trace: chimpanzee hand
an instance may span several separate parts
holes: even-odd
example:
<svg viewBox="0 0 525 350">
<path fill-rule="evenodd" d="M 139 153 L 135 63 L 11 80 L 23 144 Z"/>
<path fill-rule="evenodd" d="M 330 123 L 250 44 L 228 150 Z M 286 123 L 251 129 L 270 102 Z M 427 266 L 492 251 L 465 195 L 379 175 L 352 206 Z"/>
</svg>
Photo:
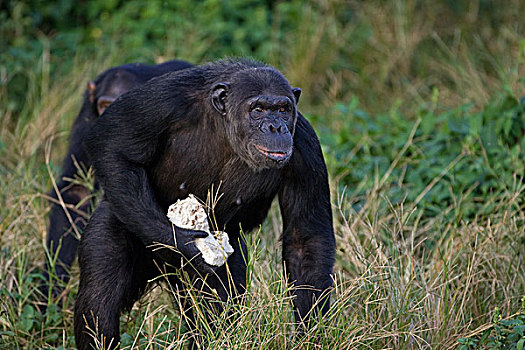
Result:
<svg viewBox="0 0 525 350">
<path fill-rule="evenodd" d="M 193 230 L 181 228 L 177 226 L 173 226 L 175 230 L 175 236 L 176 242 L 173 243 L 175 247 L 191 264 L 194 267 L 199 271 L 203 273 L 211 273 L 215 271 L 216 267 L 210 265 L 205 262 L 200 251 L 196 246 L 194 240 L 197 238 L 204 238 L 208 236 L 208 233 L 203 231 Z"/>
</svg>

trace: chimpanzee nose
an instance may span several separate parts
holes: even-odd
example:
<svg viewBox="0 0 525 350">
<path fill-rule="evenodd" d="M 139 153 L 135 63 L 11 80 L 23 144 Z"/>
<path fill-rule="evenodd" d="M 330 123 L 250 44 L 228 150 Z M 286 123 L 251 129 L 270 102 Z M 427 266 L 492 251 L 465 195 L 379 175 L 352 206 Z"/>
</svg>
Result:
<svg viewBox="0 0 525 350">
<path fill-rule="evenodd" d="M 273 133 L 277 132 L 280 133 L 281 133 L 282 129 L 282 126 L 279 124 L 277 128 L 275 127 L 273 123 L 270 123 L 269 126 L 269 130 Z"/>
</svg>

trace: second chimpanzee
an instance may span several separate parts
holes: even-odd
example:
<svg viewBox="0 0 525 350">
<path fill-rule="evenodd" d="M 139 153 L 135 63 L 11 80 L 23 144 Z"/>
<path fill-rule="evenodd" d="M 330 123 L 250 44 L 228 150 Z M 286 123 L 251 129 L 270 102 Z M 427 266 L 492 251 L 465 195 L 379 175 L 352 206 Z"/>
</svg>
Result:
<svg viewBox="0 0 525 350">
<path fill-rule="evenodd" d="M 310 312 L 328 311 L 335 247 L 327 172 L 318 139 L 311 126 L 296 109 L 301 90 L 294 89 L 278 71 L 261 63 L 243 59 L 221 61 L 191 68 L 159 77 L 121 96 L 107 109 L 86 137 L 86 147 L 105 195 L 92 217 L 81 240 L 79 258 L 81 273 L 79 290 L 75 308 L 75 337 L 79 349 L 89 349 L 94 340 L 87 329 L 96 330 L 112 348 L 119 342 L 119 316 L 123 309 L 129 309 L 145 290 L 149 281 L 163 273 L 173 285 L 182 285 L 172 272 L 181 266 L 181 254 L 192 261 L 197 270 L 188 269 L 190 276 L 206 273 L 207 286 L 197 285 L 205 291 L 215 290 L 223 301 L 229 297 L 228 272 L 232 275 L 236 293 L 244 293 L 246 285 L 246 246 L 240 238 L 240 227 L 245 233 L 260 225 L 267 215 L 273 199 L 278 196 L 283 222 L 282 248 L 283 260 L 289 281 L 294 284 L 296 320 L 306 320 Z M 214 270 L 205 264 L 192 240 L 206 233 L 173 227 L 165 216 L 169 205 L 192 194 L 204 200 L 212 187 L 220 189 L 221 196 L 214 209 L 217 226 L 229 234 L 234 251 L 225 265 Z M 180 253 L 170 249 L 155 249 L 158 245 L 176 246 Z"/>
<path fill-rule="evenodd" d="M 149 65 L 136 63 L 123 65 L 109 69 L 97 77 L 96 81 L 88 83 L 81 110 L 72 127 L 68 152 L 63 161 L 61 177 L 57 184 L 58 193 L 52 189 L 50 196 L 53 202 L 50 215 L 47 239 L 47 246 L 53 258 L 58 254 L 55 268 L 56 276 L 66 282 L 69 278 L 69 269 L 76 255 L 79 238 L 76 233 L 83 230 L 89 211 L 91 190 L 81 184 L 72 182 L 79 169 L 88 169 L 91 165 L 82 144 L 84 136 L 104 111 L 117 97 L 133 88 L 145 83 L 152 78 L 166 73 L 192 67 L 190 63 L 184 61 L 175 60 L 156 65 Z M 46 263 L 46 285 L 53 274 L 48 271 L 50 267 Z M 54 282 L 53 295 L 58 295 L 61 290 Z M 63 200 L 64 208 L 60 202 L 59 198 Z"/>
</svg>

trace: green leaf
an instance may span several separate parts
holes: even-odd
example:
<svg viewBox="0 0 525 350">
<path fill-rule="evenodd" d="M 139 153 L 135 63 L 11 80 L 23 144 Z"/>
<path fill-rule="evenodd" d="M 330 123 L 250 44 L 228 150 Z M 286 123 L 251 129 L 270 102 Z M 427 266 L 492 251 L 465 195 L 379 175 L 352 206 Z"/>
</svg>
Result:
<svg viewBox="0 0 525 350">
<path fill-rule="evenodd" d="M 523 350 L 524 348 L 525 342 L 525 338 L 524 340 L 523 338 L 518 341 L 516 346 L 516 350 Z"/>
<path fill-rule="evenodd" d="M 525 336 L 525 325 L 521 324 L 523 325 L 519 325 L 514 327 L 514 331 L 518 333 L 521 336 Z"/>
</svg>

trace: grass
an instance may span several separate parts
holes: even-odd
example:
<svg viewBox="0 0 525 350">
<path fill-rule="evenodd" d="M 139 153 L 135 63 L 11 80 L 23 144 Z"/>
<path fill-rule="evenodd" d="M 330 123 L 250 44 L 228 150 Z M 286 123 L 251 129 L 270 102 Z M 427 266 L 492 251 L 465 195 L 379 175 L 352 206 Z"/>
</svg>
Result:
<svg viewBox="0 0 525 350">
<path fill-rule="evenodd" d="M 518 348 L 523 326 L 525 283 L 524 181 L 522 119 L 509 127 L 520 135 L 516 141 L 503 132 L 496 135 L 498 147 L 489 147 L 483 132 L 474 132 L 473 120 L 498 121 L 510 116 L 523 119 L 515 104 L 499 103 L 502 94 L 514 102 L 525 93 L 523 23 L 517 14 L 523 13 L 523 2 L 510 0 L 506 6 L 493 8 L 494 2 L 471 2 L 459 11 L 447 2 L 424 2 L 410 0 L 382 2 L 315 1 L 300 7 L 299 22 L 281 38 L 274 38 L 256 56 L 275 65 L 304 92 L 300 106 L 320 135 L 330 172 L 337 250 L 331 313 L 306 333 L 296 332 L 287 285 L 284 281 L 279 248 L 280 216 L 275 204 L 261 229 L 249 235 L 249 289 L 244 304 L 226 303 L 227 314 L 215 315 L 209 322 L 201 318 L 198 326 L 210 343 L 209 349 L 429 349 Z M 122 39 L 115 33 L 113 45 L 79 48 L 73 57 L 59 56 L 53 34 L 40 35 L 41 50 L 31 56 L 25 71 L 8 70 L 12 62 L 0 62 L 0 311 L 0 348 L 73 348 L 73 305 L 78 285 L 78 270 L 75 265 L 62 309 L 51 303 L 43 316 L 36 309 L 40 273 L 46 258 L 44 243 L 49 207 L 44 195 L 52 187 L 51 175 L 58 178 L 71 123 L 77 115 L 86 81 L 112 65 L 123 63 Z M 122 348 L 161 349 L 182 349 L 189 335 L 184 330 L 179 303 L 171 304 L 174 291 L 164 284 L 154 289 L 121 319 Z M 193 40 L 183 41 L 177 32 L 169 29 L 162 45 L 148 52 L 134 51 L 139 59 L 155 61 L 176 57 L 196 62 L 208 60 L 207 50 L 217 50 L 207 26 L 197 30 L 185 23 L 178 27 Z M 480 176 L 463 179 L 480 168 L 488 171 L 490 181 Z M 272 33 L 279 33 L 279 15 L 286 19 L 283 9 L 272 23 Z M 244 53 L 235 39 L 228 52 Z M 463 135 L 458 121 L 468 121 L 469 131 Z M 195 307 L 206 308 L 196 297 Z M 25 82 L 22 90 L 16 88 L 19 80 Z M 340 18 L 351 12 L 351 20 Z M 22 105 L 13 105 L 21 97 Z"/>
<path fill-rule="evenodd" d="M 245 304 L 237 305 L 228 303 L 225 307 L 232 317 L 217 315 L 212 321 L 217 328 L 212 334 L 204 331 L 210 327 L 203 319 L 200 326 L 211 342 L 209 348 L 277 349 L 430 348 L 441 349 L 455 347 L 459 338 L 478 333 L 491 324 L 491 316 L 496 306 L 504 313 L 509 314 L 516 310 L 524 290 L 524 265 L 520 258 L 524 252 L 523 212 L 514 203 L 522 191 L 522 187 L 515 193 L 509 193 L 505 200 L 505 206 L 485 223 L 463 223 L 457 226 L 443 224 L 437 219 L 421 225 L 421 211 L 407 203 L 390 207 L 387 214 L 376 211 L 385 200 L 372 189 L 368 197 L 369 207 L 357 213 L 352 210 L 351 201 L 342 194 L 334 194 L 338 254 L 331 313 L 303 337 L 294 331 L 288 288 L 284 282 L 277 252 L 280 220 L 275 207 L 261 231 L 250 235 L 249 290 Z M 67 288 L 70 297 L 63 309 L 49 308 L 45 317 L 41 317 L 31 305 L 37 298 L 38 270 L 44 258 L 41 238 L 46 226 L 45 216 L 46 204 L 37 193 L 18 197 L 17 203 L 8 203 L 10 210 L 3 221 L 1 272 L 3 306 L 1 339 L 6 347 L 31 348 L 53 348 L 59 345 L 69 349 L 72 345 L 72 304 L 77 286 L 77 278 Z M 187 335 L 181 332 L 177 303 L 173 309 L 168 296 L 174 292 L 165 287 L 151 292 L 130 314 L 123 316 L 123 343 L 128 346 L 182 349 Z M 424 248 L 425 239 L 436 234 L 441 239 L 432 252 Z M 16 181 L 12 181 L 9 189 L 16 190 Z M 237 322 L 229 322 L 235 315 Z"/>
</svg>

